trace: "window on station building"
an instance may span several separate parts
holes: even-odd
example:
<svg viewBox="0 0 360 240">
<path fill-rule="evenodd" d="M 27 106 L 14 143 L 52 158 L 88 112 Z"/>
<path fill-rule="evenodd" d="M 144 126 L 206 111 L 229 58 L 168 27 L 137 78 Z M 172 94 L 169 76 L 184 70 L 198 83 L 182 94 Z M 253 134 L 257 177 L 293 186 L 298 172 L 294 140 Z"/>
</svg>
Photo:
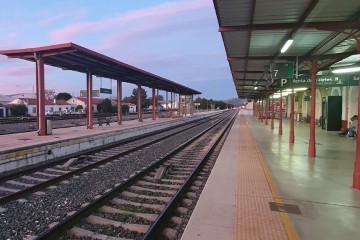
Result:
<svg viewBox="0 0 360 240">
<path fill-rule="evenodd" d="M 54 112 L 54 108 L 52 107 L 50 107 L 50 112 Z"/>
<path fill-rule="evenodd" d="M 32 109 L 32 113 L 36 113 L 36 107 L 33 107 Z"/>
</svg>

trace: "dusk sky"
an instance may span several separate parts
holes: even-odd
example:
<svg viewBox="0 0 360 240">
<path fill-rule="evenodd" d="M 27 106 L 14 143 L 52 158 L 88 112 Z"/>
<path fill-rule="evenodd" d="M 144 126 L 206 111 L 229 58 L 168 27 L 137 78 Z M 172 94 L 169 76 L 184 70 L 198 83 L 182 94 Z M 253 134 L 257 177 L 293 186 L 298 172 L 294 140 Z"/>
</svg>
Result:
<svg viewBox="0 0 360 240">
<path fill-rule="evenodd" d="M 51 1 L 45 0 L 13 0 L 1 2 L 0 15 L 0 27 L 1 31 L 0 50 L 35 47 L 70 42 L 80 45 L 170 80 L 202 92 L 202 97 L 220 100 L 237 97 L 227 61 L 224 46 L 218 28 L 217 20 L 212 0 L 134 0 L 130 1 L 108 0 L 104 1 L 72 0 Z M 0 94 L 10 94 L 24 92 L 32 92 L 35 84 L 35 63 L 17 59 L 9 59 L 1 54 L 0 59 L 0 79 L 1 83 Z M 78 97 L 79 91 L 86 88 L 86 75 L 50 67 L 45 67 L 45 89 L 54 89 L 56 93 L 61 92 L 67 92 Z M 123 96 L 130 96 L 135 85 L 124 84 Z M 110 89 L 110 79 L 102 79 L 102 87 Z M 94 89 L 100 89 L 100 78 L 94 77 Z M 112 80 L 112 89 L 116 94 L 116 83 Z M 151 91 L 147 89 L 148 96 L 151 96 Z M 109 97 L 108 94 L 101 97 Z M 160 94 L 165 95 L 161 90 Z"/>
</svg>

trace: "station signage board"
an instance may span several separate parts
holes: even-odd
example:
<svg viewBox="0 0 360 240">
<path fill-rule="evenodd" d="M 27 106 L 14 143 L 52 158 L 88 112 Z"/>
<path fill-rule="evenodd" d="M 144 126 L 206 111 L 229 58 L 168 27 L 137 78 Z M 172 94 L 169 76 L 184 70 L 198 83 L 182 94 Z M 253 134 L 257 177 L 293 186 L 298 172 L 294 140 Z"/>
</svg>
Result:
<svg viewBox="0 0 360 240">
<path fill-rule="evenodd" d="M 331 87 L 354 86 L 358 86 L 359 82 L 359 74 L 343 74 L 339 75 L 328 75 L 316 76 L 316 86 L 319 87 Z M 305 88 L 303 87 L 309 88 L 311 85 L 311 78 L 309 77 L 300 77 L 297 79 L 289 79 L 285 78 L 279 79 L 276 82 L 276 86 L 281 89 L 286 88 Z"/>
<path fill-rule="evenodd" d="M 292 62 L 286 62 L 282 63 L 273 63 L 271 66 L 271 78 L 273 79 L 292 78 L 293 78 L 294 70 L 294 63 Z"/>
<path fill-rule="evenodd" d="M 100 88 L 100 93 L 108 94 L 112 94 L 112 89 L 102 88 Z"/>
<path fill-rule="evenodd" d="M 100 97 L 100 91 L 98 90 L 92 90 L 92 96 L 95 97 Z M 87 97 L 87 90 L 80 90 L 80 97 Z"/>
</svg>

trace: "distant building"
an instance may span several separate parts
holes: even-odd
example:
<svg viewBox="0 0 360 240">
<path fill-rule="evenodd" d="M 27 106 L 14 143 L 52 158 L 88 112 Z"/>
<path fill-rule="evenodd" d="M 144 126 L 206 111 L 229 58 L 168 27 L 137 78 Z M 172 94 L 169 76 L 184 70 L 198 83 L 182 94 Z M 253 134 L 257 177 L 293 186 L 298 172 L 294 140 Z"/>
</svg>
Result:
<svg viewBox="0 0 360 240">
<path fill-rule="evenodd" d="M 123 102 L 122 105 L 127 105 L 129 108 L 129 113 L 135 113 L 136 111 L 136 105 L 132 103 Z"/>
<path fill-rule="evenodd" d="M 250 101 L 252 102 L 248 102 L 245 107 L 247 110 L 253 110 L 254 102 L 255 101 Z"/>
<path fill-rule="evenodd" d="M 80 105 L 84 108 L 82 109 L 86 109 L 86 99 L 88 98 L 82 97 L 74 97 L 70 99 L 66 102 L 68 103 L 74 106 L 75 106 L 73 110 L 78 106 Z M 93 98 L 92 101 L 92 108 L 93 112 L 97 112 L 97 105 L 101 103 L 103 99 L 97 98 Z"/>
<path fill-rule="evenodd" d="M 129 111 L 127 112 L 131 113 L 135 113 L 136 111 L 136 105 L 132 103 L 126 102 L 122 102 L 122 105 L 125 105 L 129 107 Z M 117 100 L 115 99 L 111 99 L 111 102 L 113 106 L 117 106 Z"/>
<path fill-rule="evenodd" d="M 171 109 L 171 103 L 168 99 L 167 103 L 166 101 L 163 101 L 159 100 L 158 103 L 160 105 L 165 109 L 169 109 L 167 110 Z M 178 109 L 178 102 L 173 102 L 172 104 L 174 109 Z"/>
<path fill-rule="evenodd" d="M 45 100 L 45 113 L 48 114 L 58 113 L 62 113 L 68 110 L 69 111 L 73 109 L 75 107 L 63 100 L 58 100 L 52 99 L 54 100 Z M 28 114 L 32 116 L 36 116 L 37 108 L 36 109 L 36 104 L 37 100 L 35 99 L 23 98 L 19 98 L 10 102 L 9 105 L 15 105 L 24 104 L 28 109 Z"/>
</svg>

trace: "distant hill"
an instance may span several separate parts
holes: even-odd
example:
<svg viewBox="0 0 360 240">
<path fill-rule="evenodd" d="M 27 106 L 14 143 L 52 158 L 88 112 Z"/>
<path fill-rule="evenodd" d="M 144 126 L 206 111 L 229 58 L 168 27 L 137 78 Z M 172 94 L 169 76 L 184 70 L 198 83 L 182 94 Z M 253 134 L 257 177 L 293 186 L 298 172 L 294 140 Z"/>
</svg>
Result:
<svg viewBox="0 0 360 240">
<path fill-rule="evenodd" d="M 231 99 L 223 100 L 225 102 L 229 104 L 231 104 L 235 106 L 239 106 L 245 104 L 243 103 L 247 103 L 246 99 L 232 98 Z"/>
</svg>

